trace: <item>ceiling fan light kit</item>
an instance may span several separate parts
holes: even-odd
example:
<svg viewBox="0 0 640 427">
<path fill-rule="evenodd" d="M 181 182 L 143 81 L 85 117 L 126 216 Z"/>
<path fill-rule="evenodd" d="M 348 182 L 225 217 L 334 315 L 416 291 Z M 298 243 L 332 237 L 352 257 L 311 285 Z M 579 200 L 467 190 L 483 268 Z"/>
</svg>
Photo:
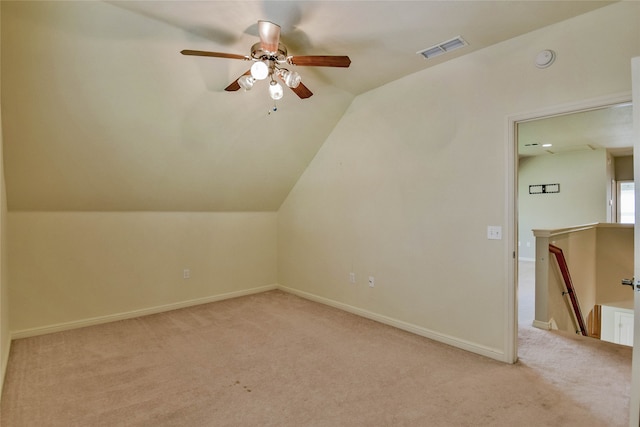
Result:
<svg viewBox="0 0 640 427">
<path fill-rule="evenodd" d="M 251 70 L 251 74 L 254 79 L 259 80 L 265 80 L 270 73 L 269 67 L 262 61 L 257 61 L 252 65 Z"/>
<path fill-rule="evenodd" d="M 296 88 L 300 85 L 301 81 L 301 77 L 300 74 L 294 71 L 290 71 L 285 69 L 286 70 L 282 70 L 281 76 L 287 86 L 291 88 Z"/>
<path fill-rule="evenodd" d="M 253 86 L 256 80 L 252 75 L 242 75 L 237 81 L 241 88 L 242 88 L 246 91 L 251 89 Z"/>
<path fill-rule="evenodd" d="M 278 100 L 282 98 L 284 94 L 282 86 L 278 83 L 273 80 L 270 82 L 269 91 L 270 95 L 273 100 Z"/>
<path fill-rule="evenodd" d="M 285 65 L 304 66 L 349 67 L 351 62 L 349 56 L 289 56 L 286 46 L 280 43 L 280 26 L 271 22 L 262 20 L 257 22 L 260 41 L 252 46 L 250 55 L 245 56 L 236 54 L 190 50 L 181 50 L 182 55 L 204 56 L 253 61 L 251 68 L 227 87 L 224 91 L 236 91 L 240 89 L 251 90 L 257 80 L 269 79 L 269 94 L 273 100 L 281 99 L 284 94 L 283 86 L 275 80 L 278 78 L 300 98 L 305 99 L 310 97 L 314 94 L 301 82 L 301 75 L 297 72 L 284 68 Z"/>
</svg>

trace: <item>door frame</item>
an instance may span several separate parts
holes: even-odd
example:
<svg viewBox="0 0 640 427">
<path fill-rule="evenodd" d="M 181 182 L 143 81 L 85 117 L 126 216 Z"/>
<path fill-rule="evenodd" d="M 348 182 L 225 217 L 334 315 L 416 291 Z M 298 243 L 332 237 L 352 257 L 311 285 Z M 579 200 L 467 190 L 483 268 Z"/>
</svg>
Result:
<svg viewBox="0 0 640 427">
<path fill-rule="evenodd" d="M 630 399 L 629 426 L 638 426 L 640 423 L 640 345 L 634 346 L 632 356 L 632 371 L 631 376 Z M 632 99 L 636 101 L 633 105 L 634 135 L 634 152 L 640 145 L 640 57 L 635 57 L 631 59 L 632 81 Z M 634 345 L 640 341 L 640 293 L 634 286 Z M 638 207 L 640 203 L 639 196 L 640 189 L 637 185 L 635 188 L 635 211 L 636 225 L 634 228 L 634 248 L 640 247 L 640 229 L 638 228 L 640 213 Z M 634 277 L 640 277 L 640 251 L 634 250 Z M 634 182 L 637 176 L 640 178 L 640 152 L 637 157 L 634 154 Z"/>
<path fill-rule="evenodd" d="M 505 322 L 506 328 L 504 350 L 505 348 L 504 360 L 509 363 L 515 363 L 518 357 L 518 239 L 518 150 L 517 123 L 521 122 L 598 109 L 632 101 L 631 91 L 620 92 L 620 93 L 537 109 L 507 116 L 505 125 L 507 138 L 506 137 L 507 173 L 507 198 L 506 217 L 508 226 L 507 239 L 507 252 L 506 269 L 507 277 L 505 293 Z"/>
</svg>

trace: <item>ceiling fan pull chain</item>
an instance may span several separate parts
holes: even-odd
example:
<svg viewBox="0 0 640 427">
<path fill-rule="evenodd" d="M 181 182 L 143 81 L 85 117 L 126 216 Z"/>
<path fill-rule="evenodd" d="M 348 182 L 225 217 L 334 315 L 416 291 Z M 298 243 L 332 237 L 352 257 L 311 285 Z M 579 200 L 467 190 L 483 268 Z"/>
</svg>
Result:
<svg viewBox="0 0 640 427">
<path fill-rule="evenodd" d="M 268 112 L 268 115 L 271 115 L 272 111 L 273 113 L 277 112 L 277 105 L 275 99 L 273 102 L 273 107 L 270 108 Z"/>
</svg>

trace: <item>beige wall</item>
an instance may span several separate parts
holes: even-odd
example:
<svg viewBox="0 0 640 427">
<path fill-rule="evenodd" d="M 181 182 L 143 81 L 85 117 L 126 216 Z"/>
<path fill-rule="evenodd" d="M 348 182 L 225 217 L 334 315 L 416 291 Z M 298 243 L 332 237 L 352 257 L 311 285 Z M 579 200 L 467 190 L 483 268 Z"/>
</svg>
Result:
<svg viewBox="0 0 640 427">
<path fill-rule="evenodd" d="M 59 325 L 79 325 L 88 320 L 246 291 L 278 283 L 289 288 L 411 325 L 438 338 L 500 358 L 505 350 L 507 295 L 507 268 L 513 248 L 507 222 L 509 207 L 506 118 L 513 114 L 630 90 L 629 57 L 640 54 L 640 4 L 623 2 L 445 63 L 367 93 L 355 100 L 277 213 L 10 212 L 8 216 L 9 273 L 12 331 L 28 333 Z M 541 71 L 532 65 L 538 51 L 553 47 L 559 58 L 551 68 Z M 502 225 L 505 233 L 502 241 L 486 240 L 486 225 Z M 191 279 L 182 279 L 182 268 L 191 268 Z M 356 272 L 357 284 L 349 284 L 349 272 Z M 367 276 L 375 276 L 375 288 L 367 286 Z"/>
<path fill-rule="evenodd" d="M 598 150 L 531 157 L 519 161 L 518 176 L 519 252 L 519 257 L 527 259 L 535 259 L 535 244 L 532 229 L 553 229 L 591 223 L 607 221 L 607 189 L 608 185 L 607 172 L 607 153 L 603 148 Z M 529 185 L 559 183 L 561 192 L 549 194 L 528 194 Z"/>
<path fill-rule="evenodd" d="M 619 181 L 626 180 L 634 180 L 633 161 L 633 156 L 621 156 L 615 158 L 615 179 Z"/>
<path fill-rule="evenodd" d="M 569 298 L 563 295 L 566 287 L 555 256 L 549 252 L 548 248 L 550 244 L 562 248 L 585 322 L 594 305 L 623 302 L 633 302 L 633 293 L 630 288 L 620 285 L 621 279 L 633 277 L 634 261 L 634 226 L 630 224 L 601 223 L 586 226 L 554 230 L 536 230 L 536 318 L 534 325 L 542 328 L 555 327 L 561 330 L 574 332 L 578 329 L 573 317 Z M 552 320 L 556 325 L 551 325 Z"/>
<path fill-rule="evenodd" d="M 276 284 L 276 213 L 65 213 L 9 212 L 9 220 L 11 328 L 14 333 L 28 335 L 56 325 L 81 325 L 99 318 L 193 301 L 206 300 L 216 296 L 243 292 Z M 190 269 L 191 277 L 183 280 L 184 268 Z"/>
<path fill-rule="evenodd" d="M 3 381 L 6 370 L 9 357 L 11 340 L 11 330 L 9 305 L 8 255 L 7 234 L 7 207 L 4 174 L 2 163 L 2 155 L 0 154 L 0 190 L 1 194 L 0 199 L 1 206 L 0 207 L 0 394 L 2 390 Z M 1 136 L 0 138 L 0 153 L 2 149 Z"/>
<path fill-rule="evenodd" d="M 2 135 L 2 123 L 0 118 L 0 394 L 2 391 L 3 382 L 9 355 L 11 338 L 10 333 L 9 310 L 9 294 L 7 273 L 8 269 L 7 257 L 6 232 L 6 222 L 7 210 L 4 171 Z"/>
<path fill-rule="evenodd" d="M 1 193 L 0 222 L 0 394 L 2 390 L 3 381 L 7 366 L 9 356 L 11 340 L 11 330 L 9 306 L 8 252 L 7 237 L 7 210 L 6 195 L 2 162 L 2 155 L 0 154 L 0 189 Z M 2 148 L 1 137 L 0 138 L 0 153 Z"/>
<path fill-rule="evenodd" d="M 2 390 L 3 381 L 9 357 L 11 338 L 10 330 L 9 301 L 8 259 L 7 232 L 7 209 L 5 185 L 3 164 L 2 159 L 2 138 L 0 133 L 0 394 Z M 0 121 L 0 131 L 2 129 Z"/>
<path fill-rule="evenodd" d="M 305 293 L 409 324 L 431 336 L 499 358 L 505 354 L 508 312 L 508 268 L 514 247 L 508 232 L 501 241 L 487 240 L 487 225 L 502 225 L 507 232 L 511 198 L 506 124 L 508 116 L 630 90 L 630 58 L 640 53 L 640 3 L 619 3 L 425 70 L 357 97 L 282 205 L 279 216 L 279 283 Z M 551 47 L 559 56 L 553 66 L 543 71 L 532 65 L 537 52 Z M 375 289 L 367 286 L 367 276 L 375 276 Z M 349 284 L 349 272 L 356 272 L 357 284 Z"/>
<path fill-rule="evenodd" d="M 630 286 L 621 286 L 621 280 L 634 278 L 634 229 L 632 224 L 623 224 L 613 225 L 601 224 L 597 230 L 597 285 L 596 304 L 604 304 L 625 301 L 633 301 L 633 292 Z"/>
</svg>

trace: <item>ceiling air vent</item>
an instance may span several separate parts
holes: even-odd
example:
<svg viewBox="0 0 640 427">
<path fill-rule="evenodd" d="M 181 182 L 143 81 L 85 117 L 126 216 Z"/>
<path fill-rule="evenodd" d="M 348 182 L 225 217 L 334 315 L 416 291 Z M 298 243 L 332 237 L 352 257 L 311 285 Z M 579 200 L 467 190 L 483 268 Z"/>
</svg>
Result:
<svg viewBox="0 0 640 427">
<path fill-rule="evenodd" d="M 461 36 L 457 36 L 457 37 L 417 52 L 419 54 L 423 56 L 427 59 L 429 59 L 468 45 L 468 44 Z"/>
</svg>

